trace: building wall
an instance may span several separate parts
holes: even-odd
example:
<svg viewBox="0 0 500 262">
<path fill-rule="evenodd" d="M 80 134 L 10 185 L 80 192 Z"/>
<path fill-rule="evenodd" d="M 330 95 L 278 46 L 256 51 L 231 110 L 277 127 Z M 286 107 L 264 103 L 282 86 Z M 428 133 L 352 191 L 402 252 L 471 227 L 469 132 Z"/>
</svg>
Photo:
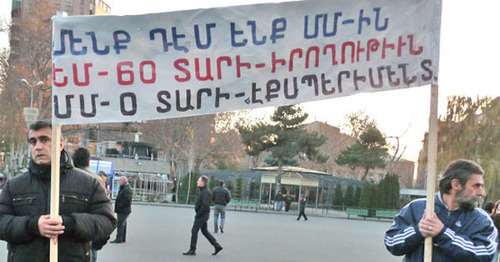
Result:
<svg viewBox="0 0 500 262">
<path fill-rule="evenodd" d="M 111 7 L 103 1 L 101 0 L 94 0 L 96 1 L 95 6 L 95 15 L 109 15 L 111 12 Z"/>
<path fill-rule="evenodd" d="M 102 0 L 46 0 L 50 5 L 54 5 L 57 11 L 63 11 L 70 15 L 109 15 L 111 11 L 111 7 Z M 24 13 L 32 9 L 34 5 L 35 1 L 41 1 L 39 0 L 13 0 L 12 8 L 14 12 L 14 10 L 20 8 L 22 11 Z"/>
</svg>

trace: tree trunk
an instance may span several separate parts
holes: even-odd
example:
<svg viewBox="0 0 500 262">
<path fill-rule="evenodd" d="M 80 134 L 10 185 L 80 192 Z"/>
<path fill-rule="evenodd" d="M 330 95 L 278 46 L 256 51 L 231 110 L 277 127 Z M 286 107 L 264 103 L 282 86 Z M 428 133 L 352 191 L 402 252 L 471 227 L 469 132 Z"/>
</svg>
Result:
<svg viewBox="0 0 500 262">
<path fill-rule="evenodd" d="M 191 180 L 192 172 L 190 171 L 188 175 L 189 176 L 188 179 L 188 187 L 186 199 L 186 204 L 185 202 L 186 206 L 189 202 L 190 192 L 191 184 Z"/>
<path fill-rule="evenodd" d="M 194 173 L 199 174 L 200 174 L 200 168 L 203 161 L 202 159 L 195 159 L 194 161 L 194 165 L 193 170 L 194 168 Z"/>
<path fill-rule="evenodd" d="M 172 178 L 175 182 L 176 180 L 174 191 L 175 189 L 175 198 L 173 202 L 178 203 L 178 193 L 179 183 L 179 179 L 177 179 L 176 168 L 175 162 L 174 162 L 173 158 L 171 158 L 171 162 L 170 169 L 172 176 Z"/>
<path fill-rule="evenodd" d="M 366 181 L 367 176 L 369 171 L 369 167 L 366 167 L 365 170 L 364 174 L 362 178 L 362 181 Z"/>
</svg>

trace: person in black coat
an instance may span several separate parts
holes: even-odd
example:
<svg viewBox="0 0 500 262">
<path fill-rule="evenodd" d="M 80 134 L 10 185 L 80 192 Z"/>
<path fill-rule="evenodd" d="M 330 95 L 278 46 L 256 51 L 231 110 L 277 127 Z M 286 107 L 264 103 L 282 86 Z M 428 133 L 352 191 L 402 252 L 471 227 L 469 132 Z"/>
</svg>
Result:
<svg viewBox="0 0 500 262">
<path fill-rule="evenodd" d="M 307 221 L 308 220 L 306 215 L 305 213 L 306 203 L 307 203 L 304 197 L 305 196 L 300 196 L 299 207 L 299 215 L 297 219 L 298 220 L 300 220 L 301 216 L 304 216 L 305 221 Z"/>
<path fill-rule="evenodd" d="M 126 238 L 127 220 L 131 212 L 132 192 L 131 188 L 129 184 L 126 176 L 121 176 L 119 182 L 120 188 L 116 199 L 115 206 L 115 213 L 117 213 L 117 232 L 116 239 L 109 243 L 126 243 Z"/>
<path fill-rule="evenodd" d="M 0 239 L 8 243 L 8 257 L 0 260 L 14 262 L 18 261 L 41 262 L 49 261 L 49 241 L 57 240 L 59 261 L 75 261 L 88 262 L 92 259 L 91 242 L 100 239 L 106 239 L 116 227 L 116 220 L 114 216 L 111 203 L 99 181 L 81 170 L 74 167 L 68 153 L 63 149 L 64 143 L 60 141 L 52 141 L 52 127 L 49 121 L 38 121 L 29 126 L 28 137 L 28 142 L 31 154 L 28 171 L 7 181 L 0 195 Z M 57 143 L 61 151 L 60 164 L 60 192 L 59 215 L 55 217 L 50 217 L 50 199 L 52 151 L 52 143 Z"/>
<path fill-rule="evenodd" d="M 211 194 L 207 187 L 208 177 L 202 176 L 197 180 L 197 185 L 200 191 L 199 192 L 197 201 L 195 205 L 195 213 L 196 211 L 195 220 L 191 232 L 191 236 L 190 249 L 182 254 L 185 255 L 196 255 L 196 249 L 198 236 L 198 232 L 201 228 L 202 233 L 207 239 L 214 247 L 216 251 L 211 255 L 217 255 L 223 248 L 211 234 L 208 230 L 207 222 L 209 218 L 210 214 L 210 210 Z"/>
<path fill-rule="evenodd" d="M 285 202 L 285 210 L 287 213 L 290 209 L 291 204 L 292 200 L 292 196 L 289 194 L 287 194 L 284 199 L 286 200 L 284 200 Z"/>
<path fill-rule="evenodd" d="M 219 186 L 214 189 L 212 193 L 212 201 L 213 201 L 215 205 L 214 210 L 214 233 L 218 233 L 218 228 L 220 228 L 221 233 L 223 233 L 225 221 L 226 206 L 229 202 L 231 199 L 231 195 L 229 191 L 224 185 L 224 181 L 222 180 L 220 181 L 219 182 Z M 221 218 L 219 227 L 218 222 L 219 213 Z"/>
</svg>

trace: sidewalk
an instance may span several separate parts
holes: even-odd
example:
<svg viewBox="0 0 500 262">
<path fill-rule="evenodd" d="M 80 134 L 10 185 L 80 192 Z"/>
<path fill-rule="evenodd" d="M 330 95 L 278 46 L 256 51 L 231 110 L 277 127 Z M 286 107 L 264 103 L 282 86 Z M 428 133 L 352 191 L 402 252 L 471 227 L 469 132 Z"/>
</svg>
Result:
<svg viewBox="0 0 500 262">
<path fill-rule="evenodd" d="M 348 217 L 345 211 L 336 210 L 332 209 L 312 208 L 306 208 L 305 212 L 307 216 L 316 217 L 335 218 L 340 219 L 359 220 L 379 222 L 392 222 L 392 219 L 380 219 L 368 217 L 365 218 L 361 217 Z M 232 212 L 239 212 L 258 213 L 280 215 L 298 216 L 298 210 L 290 210 L 289 212 L 283 211 L 285 210 L 279 211 L 269 209 L 267 204 L 261 204 L 261 208 L 257 209 L 251 208 L 241 208 L 232 206 L 228 206 L 225 210 Z M 173 207 L 192 209 L 194 209 L 194 205 L 190 204 L 165 203 L 151 202 L 133 201 L 134 206 L 135 205 Z M 211 208 L 213 211 L 213 206 Z"/>
</svg>

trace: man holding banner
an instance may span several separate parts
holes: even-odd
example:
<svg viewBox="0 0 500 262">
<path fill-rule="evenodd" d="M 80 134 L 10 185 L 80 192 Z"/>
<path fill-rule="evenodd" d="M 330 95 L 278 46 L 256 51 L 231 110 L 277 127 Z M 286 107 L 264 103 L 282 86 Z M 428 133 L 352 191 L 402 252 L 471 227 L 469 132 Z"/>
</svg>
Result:
<svg viewBox="0 0 500 262">
<path fill-rule="evenodd" d="M 59 261 L 91 261 L 91 241 L 107 238 L 116 227 L 116 220 L 113 215 L 111 203 L 107 196 L 105 191 L 97 179 L 74 167 L 70 157 L 63 147 L 63 142 L 59 140 L 61 153 L 60 168 L 60 204 L 59 215 L 53 218 L 49 215 L 50 205 L 49 200 L 51 184 L 51 169 L 52 125 L 45 121 L 38 121 L 30 126 L 28 133 L 28 141 L 31 152 L 31 159 L 29 165 L 29 171 L 11 179 L 7 182 L 0 196 L 0 239 L 8 242 L 8 261 L 17 261 L 44 262 L 49 261 L 49 241 L 57 241 L 59 245 L 58 249 Z"/>
<path fill-rule="evenodd" d="M 439 184 L 440 192 L 436 193 L 435 212 L 433 217 L 425 217 L 426 199 L 419 199 L 412 202 L 402 209 L 396 217 L 394 222 L 386 232 L 385 241 L 386 248 L 394 255 L 400 256 L 405 255 L 405 261 L 424 261 L 424 238 L 431 236 L 434 242 L 433 255 L 433 261 L 482 261 L 489 262 L 493 257 L 497 244 L 497 231 L 488 215 L 481 209 L 476 207 L 478 201 L 484 194 L 484 181 L 482 168 L 474 162 L 466 160 L 456 160 L 447 167 Z"/>
</svg>

